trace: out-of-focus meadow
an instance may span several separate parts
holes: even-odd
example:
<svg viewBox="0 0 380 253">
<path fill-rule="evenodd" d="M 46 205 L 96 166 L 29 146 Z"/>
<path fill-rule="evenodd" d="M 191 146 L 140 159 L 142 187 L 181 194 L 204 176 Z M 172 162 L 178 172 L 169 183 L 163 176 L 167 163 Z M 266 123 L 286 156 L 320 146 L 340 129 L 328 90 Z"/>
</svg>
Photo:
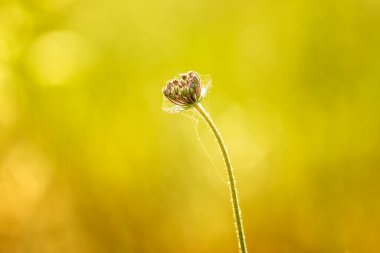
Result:
<svg viewBox="0 0 380 253">
<path fill-rule="evenodd" d="M 218 149 L 207 127 L 189 113 L 174 115 L 163 113 L 161 89 L 174 74 L 190 70 L 196 70 L 213 78 L 213 86 L 205 104 L 225 138 L 236 172 L 249 250 L 256 253 L 289 252 L 374 253 L 380 250 L 380 2 L 375 0 L 291 1 L 213 1 L 32 0 L 2 0 L 0 4 L 0 252 L 19 253 L 70 252 L 74 253 L 121 252 L 135 253 L 238 252 L 223 165 Z"/>
</svg>

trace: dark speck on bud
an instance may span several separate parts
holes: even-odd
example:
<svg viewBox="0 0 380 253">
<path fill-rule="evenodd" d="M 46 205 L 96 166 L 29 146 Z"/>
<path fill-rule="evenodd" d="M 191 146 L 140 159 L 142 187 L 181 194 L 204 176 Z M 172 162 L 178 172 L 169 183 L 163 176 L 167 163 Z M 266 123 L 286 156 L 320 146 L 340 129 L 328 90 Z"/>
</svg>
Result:
<svg viewBox="0 0 380 253">
<path fill-rule="evenodd" d="M 206 88 L 202 86 L 201 78 L 198 73 L 193 71 L 189 71 L 189 72 L 181 74 L 169 81 L 168 81 L 167 85 L 163 88 L 163 94 L 166 98 L 168 100 L 176 106 L 178 110 L 183 110 L 193 106 L 202 100 L 206 93 Z"/>
</svg>

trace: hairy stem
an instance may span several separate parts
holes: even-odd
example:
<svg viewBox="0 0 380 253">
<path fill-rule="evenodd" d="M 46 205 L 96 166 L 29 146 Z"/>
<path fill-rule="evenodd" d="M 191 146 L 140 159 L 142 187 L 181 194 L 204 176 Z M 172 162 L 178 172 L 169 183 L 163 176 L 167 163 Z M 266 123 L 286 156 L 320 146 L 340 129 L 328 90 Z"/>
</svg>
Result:
<svg viewBox="0 0 380 253">
<path fill-rule="evenodd" d="M 226 146 L 223 141 L 222 137 L 213 121 L 210 116 L 201 104 L 197 103 L 194 107 L 208 124 L 216 138 L 222 153 L 226 166 L 228 176 L 229 186 L 232 202 L 233 211 L 235 220 L 235 224 L 237 231 L 238 242 L 239 242 L 240 253 L 247 253 L 247 249 L 245 239 L 244 231 L 241 214 L 239 203 L 238 195 L 234 173 L 229 156 L 227 150 Z"/>
</svg>

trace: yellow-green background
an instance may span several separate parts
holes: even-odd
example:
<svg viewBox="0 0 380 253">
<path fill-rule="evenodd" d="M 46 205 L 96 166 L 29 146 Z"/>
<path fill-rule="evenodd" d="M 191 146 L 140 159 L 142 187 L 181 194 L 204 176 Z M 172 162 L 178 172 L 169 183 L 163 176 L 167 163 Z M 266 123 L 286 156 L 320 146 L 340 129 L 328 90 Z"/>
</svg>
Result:
<svg viewBox="0 0 380 253">
<path fill-rule="evenodd" d="M 205 104 L 224 136 L 236 171 L 249 251 L 255 253 L 376 253 L 380 250 L 380 2 L 376 0 L 217 1 L 73 0 L 0 0 L 0 253 L 100 252 L 163 253 L 214 252 L 223 253 L 238 252 L 227 186 L 224 182 L 223 162 L 209 130 L 190 113 L 172 115 L 163 113 L 161 89 L 167 80 L 178 73 L 191 70 L 212 76 L 213 86 Z"/>
</svg>

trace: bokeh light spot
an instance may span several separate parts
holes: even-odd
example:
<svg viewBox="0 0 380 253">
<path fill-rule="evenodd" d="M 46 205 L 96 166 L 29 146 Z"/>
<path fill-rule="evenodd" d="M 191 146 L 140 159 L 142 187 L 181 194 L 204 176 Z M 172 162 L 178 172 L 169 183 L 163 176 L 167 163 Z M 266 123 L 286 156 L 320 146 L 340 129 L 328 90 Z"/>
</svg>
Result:
<svg viewBox="0 0 380 253">
<path fill-rule="evenodd" d="M 14 209 L 20 213 L 14 213 L 11 215 L 20 216 L 28 215 L 32 208 L 42 196 L 46 189 L 50 178 L 50 166 L 48 160 L 42 151 L 30 143 L 26 142 L 22 142 L 14 144 L 7 153 L 4 160 L 0 165 L 0 169 L 1 175 L 0 184 L 3 192 L 2 211 L 7 212 Z"/>
<path fill-rule="evenodd" d="M 83 70 L 87 69 L 92 61 L 91 61 L 93 54 L 92 48 L 89 44 L 80 34 L 70 31 L 54 31 L 40 36 L 31 46 L 29 54 L 28 62 L 31 68 L 32 73 L 35 77 L 37 82 L 43 85 L 59 85 L 66 84 L 73 78 L 81 74 Z"/>
</svg>

